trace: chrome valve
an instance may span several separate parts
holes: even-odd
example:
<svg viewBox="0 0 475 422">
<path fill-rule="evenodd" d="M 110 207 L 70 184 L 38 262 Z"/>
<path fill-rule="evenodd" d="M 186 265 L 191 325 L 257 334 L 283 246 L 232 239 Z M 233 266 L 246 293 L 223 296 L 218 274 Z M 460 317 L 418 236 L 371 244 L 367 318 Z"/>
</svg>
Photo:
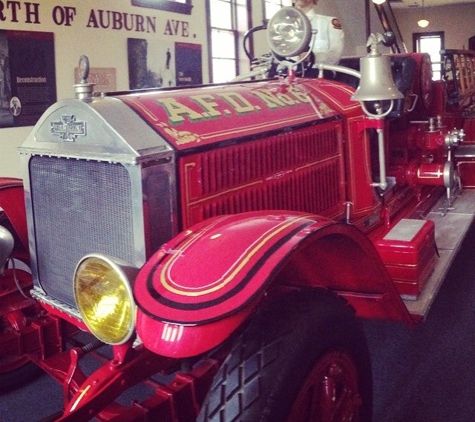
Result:
<svg viewBox="0 0 475 422">
<path fill-rule="evenodd" d="M 458 146 L 463 140 L 465 136 L 465 133 L 463 129 L 453 129 L 453 130 L 447 133 L 445 137 L 445 145 L 446 149 L 451 149 Z"/>
</svg>

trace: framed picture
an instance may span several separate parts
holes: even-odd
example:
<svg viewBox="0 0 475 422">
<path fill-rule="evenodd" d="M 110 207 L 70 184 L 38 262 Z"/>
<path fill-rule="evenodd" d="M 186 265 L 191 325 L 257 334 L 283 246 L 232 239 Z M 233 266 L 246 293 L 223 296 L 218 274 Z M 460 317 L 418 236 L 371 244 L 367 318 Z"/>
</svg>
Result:
<svg viewBox="0 0 475 422">
<path fill-rule="evenodd" d="M 54 33 L 46 32 L 0 30 L 0 127 L 8 127 L 31 126 L 35 124 L 48 107 L 57 101 L 56 92 Z"/>
<path fill-rule="evenodd" d="M 94 68 L 94 67 L 90 69 L 88 79 L 88 83 L 95 83 L 94 90 L 97 92 L 111 92 L 116 91 L 116 68 Z M 75 68 L 75 83 L 78 84 L 81 79 L 80 75 L 79 68 Z"/>
<path fill-rule="evenodd" d="M 393 53 L 407 53 L 408 51 L 406 46 L 403 41 L 401 32 L 397 24 L 393 11 L 389 2 L 385 2 L 382 4 L 374 4 L 385 32 L 392 31 L 395 37 L 395 43 L 391 47 Z"/>
<path fill-rule="evenodd" d="M 202 49 L 201 45 L 188 43 L 176 42 L 174 47 L 175 53 L 176 82 L 177 86 L 194 85 L 199 85 L 203 83 L 202 70 Z"/>
<path fill-rule="evenodd" d="M 170 42 L 158 40 L 150 40 L 134 38 L 128 38 L 127 42 L 129 75 L 129 89 L 143 89 L 176 86 L 175 67 L 175 53 L 174 44 Z"/>
<path fill-rule="evenodd" d="M 162 10 L 190 15 L 192 8 L 192 0 L 131 0 L 131 5 L 136 6 L 157 9 Z"/>
</svg>

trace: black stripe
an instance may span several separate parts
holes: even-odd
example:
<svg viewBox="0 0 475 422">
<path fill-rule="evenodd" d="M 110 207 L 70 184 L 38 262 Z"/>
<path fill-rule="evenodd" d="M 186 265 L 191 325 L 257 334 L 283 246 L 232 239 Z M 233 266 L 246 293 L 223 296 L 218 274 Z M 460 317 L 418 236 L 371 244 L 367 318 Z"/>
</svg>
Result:
<svg viewBox="0 0 475 422">
<path fill-rule="evenodd" d="M 190 312 L 204 309 L 222 303 L 242 290 L 248 283 L 267 259 L 286 242 L 296 234 L 306 227 L 316 222 L 314 221 L 307 221 L 296 228 L 283 237 L 270 248 L 266 252 L 250 270 L 239 284 L 225 294 L 216 299 L 204 302 L 193 304 L 187 304 L 174 301 L 163 297 L 153 288 L 153 284 L 152 275 L 157 267 L 160 263 L 156 264 L 150 273 L 147 280 L 147 291 L 156 301 L 163 305 L 173 309 L 184 310 Z M 250 296 L 246 303 L 239 307 L 217 317 L 199 321 L 194 321 L 194 323 L 201 324 L 208 323 L 222 318 L 235 313 L 247 303 L 260 293 L 267 284 L 266 281 L 254 294 Z M 150 312 L 138 302 L 137 304 L 140 310 L 153 319 L 160 321 L 165 320 Z M 165 319 L 170 322 L 189 323 L 189 321 L 173 321 Z"/>
</svg>

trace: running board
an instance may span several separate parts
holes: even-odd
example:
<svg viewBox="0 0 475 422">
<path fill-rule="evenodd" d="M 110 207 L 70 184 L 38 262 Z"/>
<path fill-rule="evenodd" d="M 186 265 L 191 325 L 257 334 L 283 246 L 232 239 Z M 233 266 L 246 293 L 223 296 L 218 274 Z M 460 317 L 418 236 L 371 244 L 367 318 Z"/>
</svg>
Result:
<svg viewBox="0 0 475 422">
<path fill-rule="evenodd" d="M 418 317 L 423 318 L 427 315 L 459 249 L 475 217 L 475 190 L 464 190 L 447 213 L 444 210 L 444 196 L 439 200 L 425 218 L 431 220 L 435 223 L 435 238 L 439 253 L 434 270 L 419 296 L 414 300 L 402 297 L 406 306 L 411 314 Z"/>
</svg>

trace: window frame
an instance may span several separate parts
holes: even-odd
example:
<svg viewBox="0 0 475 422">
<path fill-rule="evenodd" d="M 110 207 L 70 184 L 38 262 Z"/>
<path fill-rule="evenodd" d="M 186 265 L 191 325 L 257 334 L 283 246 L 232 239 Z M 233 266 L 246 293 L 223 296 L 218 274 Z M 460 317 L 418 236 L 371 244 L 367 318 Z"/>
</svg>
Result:
<svg viewBox="0 0 475 422">
<path fill-rule="evenodd" d="M 439 51 L 439 60 L 436 62 L 432 62 L 433 74 L 435 68 L 438 67 L 435 71 L 440 75 L 439 79 L 442 78 L 443 72 L 443 63 L 441 54 L 441 51 L 445 49 L 445 31 L 429 31 L 427 32 L 418 32 L 412 34 L 413 42 L 413 52 L 420 52 L 420 40 L 424 38 L 434 38 L 436 37 L 440 39 L 440 43 L 441 47 Z"/>
<path fill-rule="evenodd" d="M 262 0 L 262 15 L 264 20 L 267 20 L 271 18 L 271 17 L 266 16 L 266 3 L 269 3 L 278 5 L 282 8 L 283 7 L 285 7 L 284 2 L 288 4 L 289 0 Z M 291 0 L 290 1 L 290 5 L 293 5 L 293 1 Z"/>
<path fill-rule="evenodd" d="M 134 6 L 150 8 L 172 12 L 191 15 L 191 12 L 193 7 L 192 0 L 186 0 L 186 3 L 182 3 L 172 0 L 131 0 L 131 4 Z"/>
<path fill-rule="evenodd" d="M 214 29 L 232 32 L 234 35 L 233 49 L 234 53 L 233 58 L 235 66 L 235 74 L 239 76 L 240 70 L 240 64 L 244 57 L 243 49 L 240 45 L 243 40 L 244 32 L 240 33 L 237 13 L 238 7 L 243 6 L 237 3 L 240 0 L 215 0 L 217 1 L 224 1 L 230 3 L 231 7 L 231 24 L 232 28 L 212 27 L 211 22 L 211 4 L 214 0 L 206 0 L 206 8 L 208 40 L 208 66 L 209 80 L 214 84 L 213 65 L 213 60 L 214 58 L 212 48 L 212 33 Z M 251 26 L 252 10 L 252 0 L 244 0 L 245 6 L 247 13 L 247 21 L 242 25 L 246 28 L 246 32 Z"/>
</svg>

